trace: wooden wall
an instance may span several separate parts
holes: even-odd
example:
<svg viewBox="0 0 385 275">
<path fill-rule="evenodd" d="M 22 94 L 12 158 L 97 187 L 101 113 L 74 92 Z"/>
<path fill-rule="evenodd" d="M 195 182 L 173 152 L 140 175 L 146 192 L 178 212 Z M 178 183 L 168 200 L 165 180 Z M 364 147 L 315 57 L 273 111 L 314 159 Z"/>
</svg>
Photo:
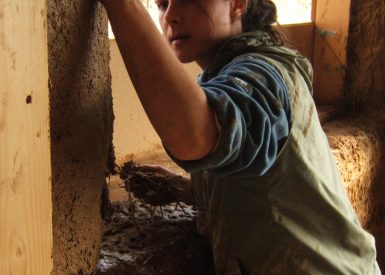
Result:
<svg viewBox="0 0 385 275">
<path fill-rule="evenodd" d="M 295 48 L 312 62 L 313 60 L 313 56 L 314 48 L 313 50 L 314 32 L 314 25 L 313 21 L 308 23 L 282 25 L 281 28 L 283 32 L 286 37 L 286 41 L 285 42 L 286 46 Z"/>
<path fill-rule="evenodd" d="M 48 78 L 46 13 L 45 0 L 0 0 L 0 274 L 50 274 L 52 267 L 52 228 L 51 175 L 49 129 Z"/>
</svg>

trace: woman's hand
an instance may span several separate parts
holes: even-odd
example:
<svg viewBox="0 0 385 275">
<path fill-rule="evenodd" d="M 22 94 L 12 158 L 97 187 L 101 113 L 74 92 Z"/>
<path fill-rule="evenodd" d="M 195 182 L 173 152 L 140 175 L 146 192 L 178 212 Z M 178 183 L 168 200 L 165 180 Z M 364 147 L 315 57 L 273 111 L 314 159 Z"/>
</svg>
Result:
<svg viewBox="0 0 385 275">
<path fill-rule="evenodd" d="M 179 196 L 180 201 L 181 201 L 187 204 L 191 204 L 193 203 L 191 190 L 191 182 L 190 178 L 186 177 L 185 177 L 174 171 L 159 165 L 142 164 L 137 166 L 136 165 L 135 170 L 141 172 L 151 172 L 161 174 L 170 177 L 175 178 L 175 179 L 180 190 L 181 190 Z"/>
</svg>

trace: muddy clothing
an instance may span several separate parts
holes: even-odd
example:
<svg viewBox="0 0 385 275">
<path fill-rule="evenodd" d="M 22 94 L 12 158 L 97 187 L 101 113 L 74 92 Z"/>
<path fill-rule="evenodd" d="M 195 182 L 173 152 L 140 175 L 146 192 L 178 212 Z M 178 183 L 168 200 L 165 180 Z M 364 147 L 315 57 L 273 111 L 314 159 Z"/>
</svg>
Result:
<svg viewBox="0 0 385 275">
<path fill-rule="evenodd" d="M 311 68 L 307 60 L 291 50 L 273 44 L 267 35 L 261 32 L 255 32 L 240 35 L 231 39 L 224 44 L 214 61 L 201 75 L 200 82 L 222 126 L 222 132 L 215 151 L 203 159 L 196 161 L 176 161 L 191 174 L 194 200 L 198 208 L 197 226 L 199 231 L 211 238 L 217 274 L 380 274 L 376 260 L 374 238 L 362 229 L 348 198 L 324 133 L 321 127 L 311 93 Z"/>
</svg>

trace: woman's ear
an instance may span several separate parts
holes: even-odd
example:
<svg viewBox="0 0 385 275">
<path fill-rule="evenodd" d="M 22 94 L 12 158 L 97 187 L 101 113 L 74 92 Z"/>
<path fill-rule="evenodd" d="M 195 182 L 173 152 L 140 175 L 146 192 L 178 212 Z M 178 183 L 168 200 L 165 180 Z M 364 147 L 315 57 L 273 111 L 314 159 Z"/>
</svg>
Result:
<svg viewBox="0 0 385 275">
<path fill-rule="evenodd" d="M 243 14 L 246 10 L 247 6 L 249 0 L 230 0 L 231 2 L 231 13 L 230 15 L 233 22 L 238 20 L 241 19 L 241 18 Z"/>
</svg>

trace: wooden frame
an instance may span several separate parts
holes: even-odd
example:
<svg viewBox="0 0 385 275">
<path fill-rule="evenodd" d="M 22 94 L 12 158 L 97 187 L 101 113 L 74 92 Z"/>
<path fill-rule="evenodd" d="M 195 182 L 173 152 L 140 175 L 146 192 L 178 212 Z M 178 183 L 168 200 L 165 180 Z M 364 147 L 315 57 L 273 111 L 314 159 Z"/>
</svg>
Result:
<svg viewBox="0 0 385 275">
<path fill-rule="evenodd" d="M 52 270 L 52 223 L 51 174 L 49 128 L 49 106 L 46 7 L 45 0 L 0 0 L 0 274 L 50 274 Z"/>
<path fill-rule="evenodd" d="M 288 45 L 298 49 L 303 54 L 313 63 L 314 79 L 313 84 L 314 92 L 314 97 L 318 105 L 334 105 L 339 103 L 342 99 L 342 90 L 345 79 L 346 61 L 346 46 L 348 35 L 349 22 L 350 0 L 333 1 L 323 0 L 312 0 L 312 23 L 303 23 L 288 25 L 282 25 L 281 28 L 288 40 Z"/>
</svg>

